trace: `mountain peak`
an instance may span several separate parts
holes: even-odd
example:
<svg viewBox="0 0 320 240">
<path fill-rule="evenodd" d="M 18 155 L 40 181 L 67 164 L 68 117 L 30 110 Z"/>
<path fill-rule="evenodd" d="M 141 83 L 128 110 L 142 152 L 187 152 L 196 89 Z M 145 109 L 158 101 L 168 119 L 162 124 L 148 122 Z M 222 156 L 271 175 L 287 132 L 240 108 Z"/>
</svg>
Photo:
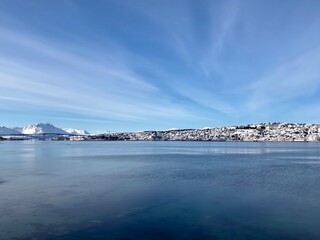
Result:
<svg viewBox="0 0 320 240">
<path fill-rule="evenodd" d="M 0 126 L 0 135 L 21 134 L 63 134 L 82 135 L 86 135 L 91 134 L 85 130 L 81 129 L 68 128 L 62 129 L 54 126 L 53 124 L 49 123 L 37 123 L 35 124 L 31 124 L 25 127 L 20 127 L 8 128 L 4 126 Z"/>
<path fill-rule="evenodd" d="M 21 133 L 13 129 L 5 127 L 6 126 L 0 126 L 0 135 L 4 135 L 9 134 L 7 135 L 14 134 L 19 134 Z"/>
<path fill-rule="evenodd" d="M 79 135 L 86 135 L 91 134 L 85 130 L 79 129 L 67 128 L 63 128 L 63 130 L 70 134 Z"/>
<path fill-rule="evenodd" d="M 67 134 L 67 132 L 66 132 L 60 128 L 55 127 L 53 124 L 47 123 L 38 123 L 36 124 L 32 124 L 27 127 L 25 127 L 22 129 L 22 133 L 25 134 L 46 134 L 50 133 L 55 134 Z"/>
<path fill-rule="evenodd" d="M 55 126 L 53 124 L 49 123 L 38 123 L 34 124 L 31 124 L 31 125 L 39 127 L 46 126 Z"/>
</svg>

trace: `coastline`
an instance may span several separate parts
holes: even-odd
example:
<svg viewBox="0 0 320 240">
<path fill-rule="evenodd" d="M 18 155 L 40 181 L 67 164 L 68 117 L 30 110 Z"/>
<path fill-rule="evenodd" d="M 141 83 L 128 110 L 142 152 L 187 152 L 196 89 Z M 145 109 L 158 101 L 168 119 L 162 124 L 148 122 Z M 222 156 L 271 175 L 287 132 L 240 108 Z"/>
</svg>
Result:
<svg viewBox="0 0 320 240">
<path fill-rule="evenodd" d="M 18 141 L 19 140 L 33 140 L 70 141 L 189 141 L 222 142 L 230 141 L 235 142 L 320 142 L 320 124 L 284 123 L 260 123 L 247 125 L 197 129 L 179 129 L 152 131 L 128 132 L 110 133 L 112 132 L 97 134 L 87 134 L 83 135 L 77 134 L 65 134 L 50 132 L 43 132 L 39 134 L 16 134 L 0 135 L 0 140 Z"/>
</svg>

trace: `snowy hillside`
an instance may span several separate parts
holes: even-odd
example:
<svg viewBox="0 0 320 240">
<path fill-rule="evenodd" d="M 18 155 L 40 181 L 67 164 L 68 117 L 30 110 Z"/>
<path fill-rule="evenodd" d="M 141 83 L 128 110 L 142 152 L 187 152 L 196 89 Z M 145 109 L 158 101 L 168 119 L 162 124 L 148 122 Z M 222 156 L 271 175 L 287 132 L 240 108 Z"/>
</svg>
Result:
<svg viewBox="0 0 320 240">
<path fill-rule="evenodd" d="M 91 134 L 85 130 L 79 129 L 68 128 L 64 128 L 63 130 L 68 133 L 70 134 L 79 135 L 84 135 Z"/>
<path fill-rule="evenodd" d="M 23 134 L 41 134 L 45 133 L 46 134 L 50 133 L 59 134 L 66 134 L 68 133 L 61 129 L 56 127 L 49 123 L 43 124 L 45 123 L 39 123 L 37 124 L 33 124 L 23 128 L 22 131 Z"/>
<path fill-rule="evenodd" d="M 7 135 L 14 134 L 19 134 L 21 133 L 13 129 L 7 128 L 3 126 L 0 126 L 0 135 L 5 135 L 9 134 Z"/>
<path fill-rule="evenodd" d="M 56 127 L 53 125 L 49 123 L 36 123 L 38 124 L 33 124 L 26 127 L 21 127 L 9 128 L 2 126 L 0 126 L 0 135 L 19 134 L 65 134 L 82 135 L 86 135 L 91 134 L 85 130 L 80 129 L 68 128 L 63 129 Z"/>
</svg>

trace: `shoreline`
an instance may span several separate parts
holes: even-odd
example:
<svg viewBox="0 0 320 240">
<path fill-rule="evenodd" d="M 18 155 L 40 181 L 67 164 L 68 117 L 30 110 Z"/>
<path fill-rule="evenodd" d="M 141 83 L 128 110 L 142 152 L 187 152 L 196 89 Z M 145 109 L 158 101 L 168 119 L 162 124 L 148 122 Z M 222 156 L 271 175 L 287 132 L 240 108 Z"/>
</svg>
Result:
<svg viewBox="0 0 320 240">
<path fill-rule="evenodd" d="M 19 140 L 30 140 L 34 139 L 41 140 L 70 141 L 208 141 L 225 142 L 223 141 L 244 142 L 316 142 L 320 141 L 320 124 L 284 123 L 260 123 L 245 125 L 197 129 L 175 129 L 155 131 L 125 132 L 111 132 L 96 134 L 71 134 L 48 131 L 41 131 L 41 133 L 31 134 L 0 134 L 0 140 L 10 140 L 14 141 Z"/>
</svg>

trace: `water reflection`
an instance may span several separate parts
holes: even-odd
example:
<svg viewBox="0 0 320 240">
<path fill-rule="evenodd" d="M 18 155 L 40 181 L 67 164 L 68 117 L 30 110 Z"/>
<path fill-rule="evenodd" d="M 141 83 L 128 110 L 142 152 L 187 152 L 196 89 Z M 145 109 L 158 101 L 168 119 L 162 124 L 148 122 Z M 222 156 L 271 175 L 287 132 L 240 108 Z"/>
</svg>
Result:
<svg viewBox="0 0 320 240">
<path fill-rule="evenodd" d="M 319 145 L 315 143 L 283 143 L 179 142 L 34 142 L 1 142 L 0 147 L 0 239 L 95 239 L 267 239 L 320 239 L 320 208 L 318 201 L 320 194 L 320 169 L 316 161 L 319 157 Z"/>
</svg>

